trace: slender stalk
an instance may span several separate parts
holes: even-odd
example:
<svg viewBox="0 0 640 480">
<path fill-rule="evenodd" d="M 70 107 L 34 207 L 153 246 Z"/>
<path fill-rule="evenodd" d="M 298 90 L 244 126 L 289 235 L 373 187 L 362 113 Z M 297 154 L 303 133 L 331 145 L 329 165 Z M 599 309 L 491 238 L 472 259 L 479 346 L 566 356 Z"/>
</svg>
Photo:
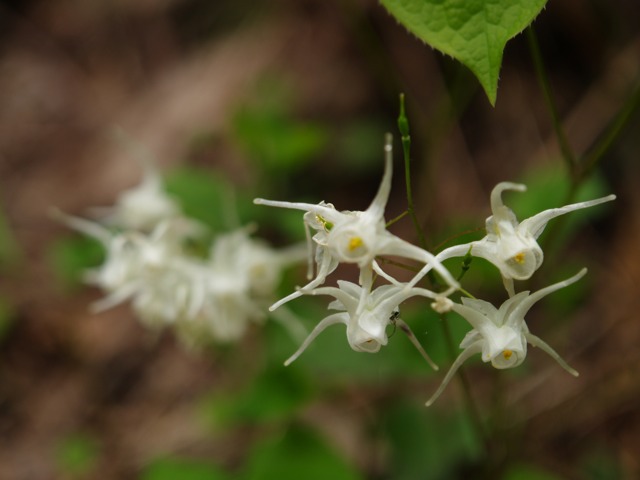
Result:
<svg viewBox="0 0 640 480">
<path fill-rule="evenodd" d="M 542 57 L 538 41 L 532 26 L 527 29 L 527 38 L 535 70 L 551 116 L 553 126 L 561 152 L 563 158 L 568 168 L 570 180 L 569 188 L 564 203 L 569 204 L 575 202 L 580 188 L 601 160 L 611 148 L 640 107 L 640 79 L 637 79 L 629 97 L 601 135 L 592 144 L 584 153 L 578 156 L 572 150 L 567 139 L 553 95 Z M 567 219 L 561 218 L 548 227 L 544 240 L 545 249 L 550 249 Z"/>
<path fill-rule="evenodd" d="M 407 211 L 405 211 L 400 214 L 392 219 L 386 222 L 386 225 L 385 225 L 387 228 L 394 224 L 409 214 L 409 212 Z"/>
<path fill-rule="evenodd" d="M 592 145 L 582 157 L 581 161 L 582 169 L 580 173 L 582 177 L 588 176 L 604 155 L 608 152 L 640 107 L 640 78 L 635 83 L 630 96 L 625 102 L 622 108 L 612 120 L 598 140 Z"/>
<path fill-rule="evenodd" d="M 418 236 L 421 248 L 426 248 L 426 240 L 422 229 L 415 213 L 412 195 L 411 184 L 410 161 L 410 149 L 411 143 L 409 125 L 405 110 L 404 99 L 404 94 L 400 93 L 400 111 L 398 119 L 398 127 L 401 134 L 403 149 L 408 210 Z M 457 375 L 460 380 L 463 391 L 464 401 L 474 427 L 487 449 L 490 449 L 490 437 L 484 427 L 479 411 L 472 395 L 469 381 L 462 366 L 458 370 Z M 456 357 L 455 347 L 452 334 L 447 321 L 446 316 L 442 314 L 440 323 L 442 328 L 450 358 L 453 362 Z M 432 283 L 435 283 L 435 277 L 430 276 Z M 466 295 L 472 297 L 471 294 L 463 290 Z"/>
<path fill-rule="evenodd" d="M 528 43 L 535 71 L 551 115 L 553 127 L 556 135 L 562 156 L 573 179 L 577 177 L 578 167 L 578 160 L 572 149 L 562 126 L 562 122 L 551 89 L 550 83 L 545 68 L 536 34 L 531 25 L 526 31 Z"/>
<path fill-rule="evenodd" d="M 399 130 L 401 135 L 401 139 L 403 150 L 405 177 L 406 192 L 407 198 L 407 210 L 411 218 L 418 237 L 420 247 L 426 249 L 426 239 L 422 228 L 416 216 L 413 200 L 411 182 L 410 154 L 411 140 L 408 120 L 406 115 L 405 108 L 404 93 L 400 93 L 400 109 L 399 116 L 397 120 Z"/>
</svg>

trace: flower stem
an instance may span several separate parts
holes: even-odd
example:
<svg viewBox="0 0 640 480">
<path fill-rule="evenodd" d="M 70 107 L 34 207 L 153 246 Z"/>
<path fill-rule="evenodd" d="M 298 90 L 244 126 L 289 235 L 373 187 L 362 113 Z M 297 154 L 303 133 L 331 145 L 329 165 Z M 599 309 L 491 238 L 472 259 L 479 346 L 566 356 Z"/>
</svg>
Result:
<svg viewBox="0 0 640 480">
<path fill-rule="evenodd" d="M 596 166 L 600 160 L 609 150 L 624 130 L 629 122 L 637 112 L 640 105 L 640 79 L 637 79 L 635 83 L 628 99 L 624 102 L 623 106 L 617 114 L 611 121 L 601 136 L 585 153 L 582 157 L 580 162 L 582 166 L 581 177 L 587 177 Z"/>
<path fill-rule="evenodd" d="M 536 34 L 532 26 L 526 29 L 528 43 L 536 74 L 550 112 L 553 126 L 562 156 L 573 179 L 577 178 L 579 164 L 577 158 L 569 144 L 566 134 L 562 126 L 560 115 L 551 90 L 551 86 L 545 68 Z"/>
<path fill-rule="evenodd" d="M 397 121 L 399 130 L 401 135 L 401 139 L 403 150 L 406 189 L 407 201 L 407 210 L 411 218 L 418 237 L 418 240 L 421 248 L 426 248 L 426 239 L 422 228 L 416 216 L 413 200 L 411 182 L 410 154 L 411 142 L 410 132 L 408 119 L 405 110 L 405 100 L 404 93 L 400 93 L 399 97 L 400 105 L 400 111 Z"/>
</svg>

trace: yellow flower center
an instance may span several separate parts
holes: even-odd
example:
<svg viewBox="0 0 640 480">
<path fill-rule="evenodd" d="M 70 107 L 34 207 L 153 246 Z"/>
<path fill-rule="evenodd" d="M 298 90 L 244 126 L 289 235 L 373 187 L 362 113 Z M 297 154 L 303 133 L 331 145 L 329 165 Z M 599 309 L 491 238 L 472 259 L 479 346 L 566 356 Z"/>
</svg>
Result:
<svg viewBox="0 0 640 480">
<path fill-rule="evenodd" d="M 515 261 L 517 263 L 521 265 L 524 264 L 525 260 L 525 253 L 523 252 L 519 252 L 521 253 L 517 253 L 513 258 Z"/>
<path fill-rule="evenodd" d="M 349 241 L 348 247 L 349 251 L 353 252 L 355 250 L 363 245 L 363 241 L 361 237 L 352 237 Z"/>
<path fill-rule="evenodd" d="M 506 350 L 503 351 L 502 354 L 505 360 L 509 360 L 513 353 L 511 350 L 506 349 Z"/>
</svg>

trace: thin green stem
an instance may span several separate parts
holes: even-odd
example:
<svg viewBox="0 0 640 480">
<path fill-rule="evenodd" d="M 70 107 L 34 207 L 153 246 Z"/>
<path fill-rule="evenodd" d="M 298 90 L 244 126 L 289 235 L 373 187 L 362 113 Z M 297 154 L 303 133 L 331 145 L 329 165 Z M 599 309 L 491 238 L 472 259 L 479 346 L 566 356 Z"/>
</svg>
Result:
<svg viewBox="0 0 640 480">
<path fill-rule="evenodd" d="M 426 249 L 426 238 L 415 213 L 411 188 L 410 149 L 411 143 L 409 125 L 405 110 L 404 98 L 404 94 L 400 93 L 400 111 L 398 119 L 398 126 L 401 136 L 404 159 L 406 191 L 407 195 L 408 212 L 413 222 L 421 247 Z M 489 437 L 483 425 L 479 411 L 472 396 L 469 381 L 461 366 L 456 374 L 460 379 L 464 394 L 465 403 L 470 415 L 473 424 L 479 436 L 487 447 L 489 446 Z M 451 360 L 455 360 L 455 350 L 452 333 L 446 320 L 446 316 L 442 313 L 441 318 L 441 324 Z M 471 296 L 471 294 L 465 291 L 466 295 Z M 436 278 L 432 278 L 432 283 L 435 279 Z"/>
<path fill-rule="evenodd" d="M 562 156 L 571 175 L 572 179 L 577 177 L 578 165 L 578 160 L 573 152 L 563 128 L 561 119 L 551 90 L 551 86 L 546 72 L 539 45 L 534 29 L 531 26 L 526 29 L 528 43 L 533 62 L 534 68 L 548 107 L 551 114 L 552 122 Z"/>
<path fill-rule="evenodd" d="M 581 176 L 584 177 L 588 176 L 602 158 L 608 152 L 640 107 L 640 78 L 635 83 L 630 96 L 625 102 L 622 108 L 612 120 L 598 140 L 589 149 L 582 157 L 581 161 L 582 167 Z"/>
<path fill-rule="evenodd" d="M 421 248 L 426 248 L 426 239 L 424 233 L 416 215 L 413 200 L 411 181 L 410 153 L 411 143 L 409 124 L 405 110 L 404 92 L 399 95 L 400 105 L 400 110 L 397 122 L 400 133 L 403 150 L 405 177 L 406 192 L 407 198 L 407 210 L 412 220 Z"/>
<path fill-rule="evenodd" d="M 407 211 L 405 211 L 400 214 L 387 222 L 386 221 L 386 226 L 387 228 L 394 224 L 409 214 L 409 212 Z"/>
</svg>

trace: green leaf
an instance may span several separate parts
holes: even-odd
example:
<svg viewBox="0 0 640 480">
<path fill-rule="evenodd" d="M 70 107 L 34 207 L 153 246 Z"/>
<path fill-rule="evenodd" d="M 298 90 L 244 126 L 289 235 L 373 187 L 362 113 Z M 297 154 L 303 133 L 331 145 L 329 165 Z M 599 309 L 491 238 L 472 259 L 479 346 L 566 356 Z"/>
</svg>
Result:
<svg viewBox="0 0 640 480">
<path fill-rule="evenodd" d="M 444 53 L 450 55 L 468 67 L 477 77 L 485 91 L 492 105 L 495 105 L 498 80 L 504 48 L 507 42 L 530 24 L 543 8 L 548 0 L 381 0 L 383 4 L 395 18 L 420 39 Z"/>
<path fill-rule="evenodd" d="M 198 460 L 177 458 L 160 458 L 145 467 L 140 477 L 141 480 L 173 480 L 177 479 L 184 480 L 225 480 L 230 477 L 216 466 L 206 462 Z"/>
<path fill-rule="evenodd" d="M 306 427 L 294 425 L 289 428 L 283 437 L 269 439 L 256 445 L 248 461 L 247 469 L 243 478 L 253 480 L 270 480 L 274 479 L 283 480 L 357 480 L 362 477 L 315 432 Z"/>
</svg>

